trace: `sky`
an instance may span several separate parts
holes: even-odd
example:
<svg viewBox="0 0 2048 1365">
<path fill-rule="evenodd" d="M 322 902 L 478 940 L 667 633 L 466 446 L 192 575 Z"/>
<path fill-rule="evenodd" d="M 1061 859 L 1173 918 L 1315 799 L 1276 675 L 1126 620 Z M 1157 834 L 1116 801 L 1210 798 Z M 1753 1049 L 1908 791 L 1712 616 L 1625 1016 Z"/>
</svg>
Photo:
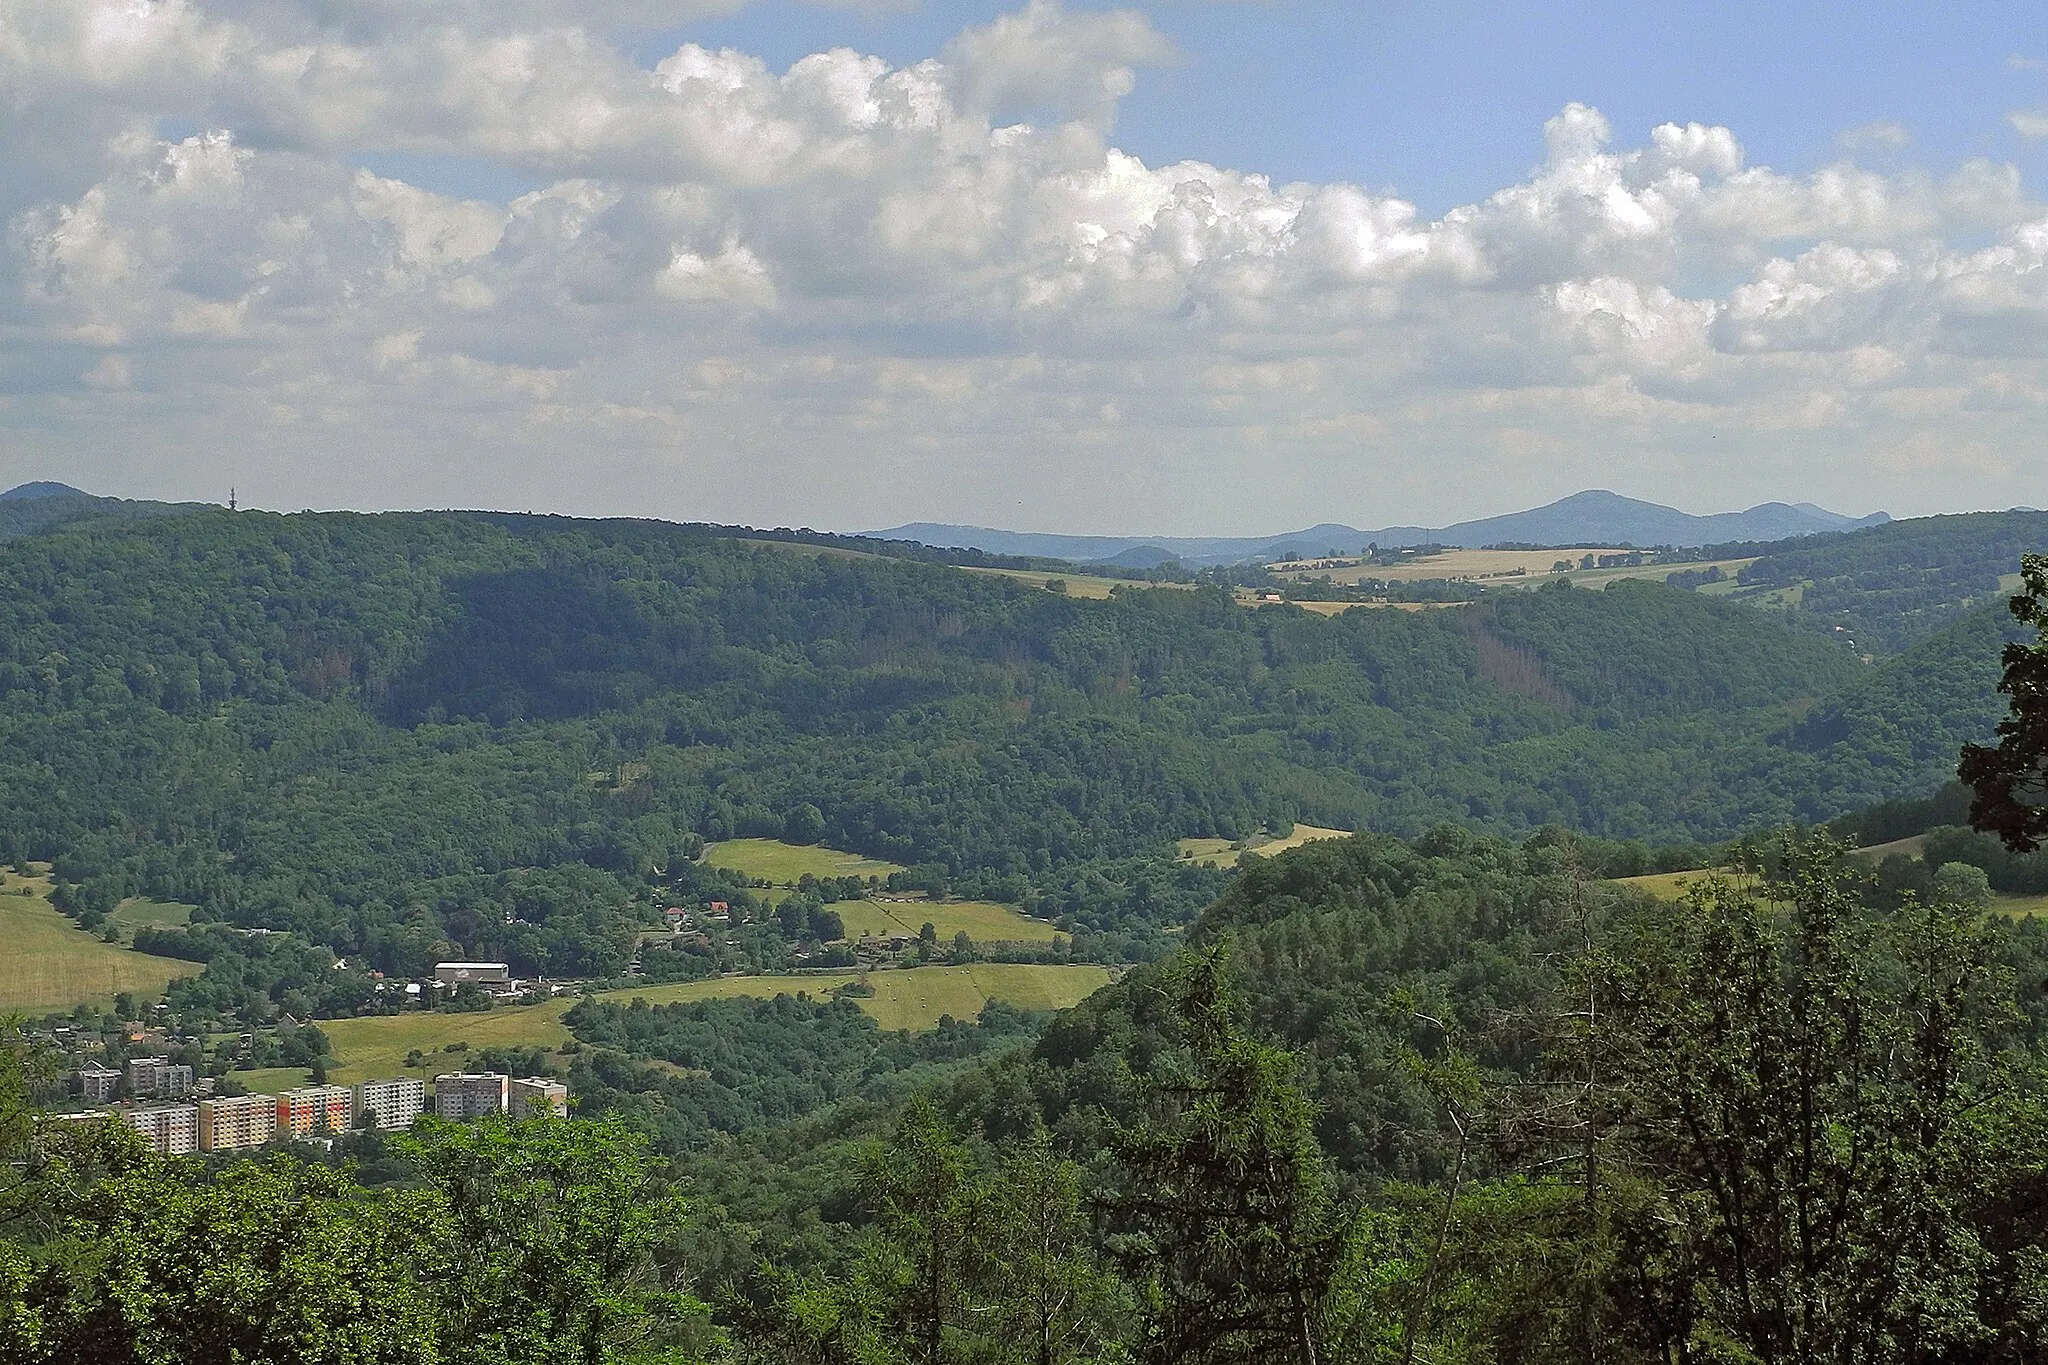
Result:
<svg viewBox="0 0 2048 1365">
<path fill-rule="evenodd" d="M 1088 533 L 1260 534 L 1318 522 L 1443 525 L 1599 487 L 1707 513 L 1774 499 L 1901 515 L 2048 503 L 2048 22 L 2020 3 L 1644 4 L 1163 0 L 1122 7 L 1073 0 L 0 0 L 0 485 L 52 477 L 103 493 L 280 507 L 486 507 L 861 530 L 921 519 Z"/>
</svg>

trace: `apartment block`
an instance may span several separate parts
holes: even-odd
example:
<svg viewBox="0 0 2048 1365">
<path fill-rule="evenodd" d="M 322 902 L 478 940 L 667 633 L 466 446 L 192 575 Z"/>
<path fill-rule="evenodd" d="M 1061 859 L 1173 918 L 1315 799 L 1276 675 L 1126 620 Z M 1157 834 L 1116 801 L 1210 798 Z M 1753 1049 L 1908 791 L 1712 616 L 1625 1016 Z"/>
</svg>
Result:
<svg viewBox="0 0 2048 1365">
<path fill-rule="evenodd" d="M 97 1066 L 89 1066 L 77 1071 L 77 1077 L 81 1095 L 89 1102 L 102 1103 L 111 1101 L 116 1095 L 121 1077 L 121 1071 Z"/>
<path fill-rule="evenodd" d="M 549 1114 L 559 1117 L 567 1117 L 568 1090 L 563 1083 L 543 1078 L 512 1079 L 509 1084 L 509 1112 L 518 1117 L 528 1117 Z"/>
<path fill-rule="evenodd" d="M 194 1076 L 193 1067 L 176 1064 L 164 1057 L 132 1058 L 128 1064 L 129 1087 L 132 1095 L 171 1098 L 187 1095 L 193 1088 Z"/>
<path fill-rule="evenodd" d="M 442 1118 L 460 1120 L 505 1113 L 508 1106 L 509 1077 L 495 1073 L 449 1073 L 434 1079 L 434 1111 Z"/>
<path fill-rule="evenodd" d="M 354 1097 L 350 1087 L 335 1085 L 305 1087 L 283 1091 L 276 1097 L 276 1129 L 279 1134 L 299 1138 L 339 1134 L 354 1127 Z"/>
<path fill-rule="evenodd" d="M 201 1150 L 201 1113 L 197 1105 L 167 1105 L 146 1107 L 123 1111 L 121 1116 L 126 1123 L 144 1136 L 154 1151 L 161 1155 L 174 1156 L 189 1154 Z"/>
<path fill-rule="evenodd" d="M 407 1130 L 426 1109 L 426 1087 L 423 1081 L 411 1077 L 362 1082 L 355 1087 L 355 1123 L 360 1127 L 374 1126 L 389 1131 Z"/>
<path fill-rule="evenodd" d="M 199 1148 L 207 1152 L 259 1148 L 274 1136 L 277 1126 L 277 1098 L 271 1095 L 254 1094 L 242 1096 L 204 1100 L 199 1103 Z"/>
</svg>

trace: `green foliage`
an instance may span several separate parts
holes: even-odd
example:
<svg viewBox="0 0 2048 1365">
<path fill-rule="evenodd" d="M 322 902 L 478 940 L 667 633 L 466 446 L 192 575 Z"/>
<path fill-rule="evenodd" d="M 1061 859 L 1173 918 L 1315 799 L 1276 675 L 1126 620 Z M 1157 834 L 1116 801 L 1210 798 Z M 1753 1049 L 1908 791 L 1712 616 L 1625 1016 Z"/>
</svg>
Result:
<svg viewBox="0 0 2048 1365">
<path fill-rule="evenodd" d="M 741 1310 L 740 1353 L 742 1360 L 816 1362 L 820 1365 L 975 1362 L 979 1365 L 1070 1365 L 1127 1360 L 1118 1343 L 1128 1307 L 1126 1294 L 1089 1241 L 1080 1201 L 1079 1168 L 1055 1155 L 1043 1134 L 1011 1153 L 990 1171 L 922 1095 L 905 1105 L 890 1141 L 867 1142 L 858 1152 L 853 1179 L 869 1230 L 842 1274 L 807 1279 L 771 1271 L 766 1307 Z"/>
<path fill-rule="evenodd" d="M 1846 651 L 1733 606 L 1649 583 L 1500 596 L 1468 612 L 1244 612 L 1219 589 L 1126 591 L 1107 601 L 1081 601 L 937 565 L 763 548 L 699 528 L 480 515 L 201 514 L 21 538 L 0 553 L 0 841 L 57 863 L 67 902 L 90 908 L 142 893 L 198 906 L 196 921 L 285 930 L 387 974 L 410 976 L 449 953 L 509 961 L 521 975 L 615 976 L 657 903 L 736 898 L 737 879 L 689 861 L 706 839 L 787 832 L 913 866 L 920 884 L 1017 903 L 1060 920 L 1083 956 L 1148 957 L 1218 889 L 1219 874 L 1170 861 L 1171 841 L 1314 824 L 1416 831 L 1450 818 L 1505 832 L 1554 822 L 1628 838 L 1721 838 L 1754 823 L 1816 818 L 1930 784 L 1947 757 L 1891 748 L 1895 708 L 1938 701 L 1946 734 L 1978 735 L 1967 661 L 1848 710 L 1846 733 L 1783 732 L 1798 707 L 1856 686 L 1863 667 Z M 212 1005 L 252 999 L 246 986 L 197 986 Z"/>
<path fill-rule="evenodd" d="M 590 1049 L 578 1056 L 571 1073 L 582 1113 L 617 1112 L 653 1135 L 665 1150 L 700 1149 L 715 1132 L 735 1134 L 792 1122 L 836 1102 L 897 1092 L 948 1067 L 1030 1039 L 1038 1018 L 992 1003 L 977 1021 L 946 1021 L 927 1034 L 885 1034 L 850 998 L 806 1000 L 784 995 L 769 999 L 717 1000 L 656 1006 L 580 1001 L 564 1021 Z M 641 1064 L 650 1061 L 667 1064 L 659 1069 Z"/>
<path fill-rule="evenodd" d="M 1223 949 L 1215 947 L 1179 961 L 1162 984 L 1182 1051 L 1160 1059 L 1141 1120 L 1113 1136 L 1118 1181 L 1109 1199 L 1119 1259 L 1129 1267 L 1147 1313 L 1141 1357 L 1167 1365 L 1265 1361 L 1315 1362 L 1370 1357 L 1387 1334 L 1370 1297 L 1358 1295 L 1349 1281 L 1360 1274 L 1372 1253 L 1369 1223 L 1341 1203 L 1312 1128 L 1313 1105 L 1292 1083 L 1291 1057 L 1246 1035 L 1237 1023 Z"/>
<path fill-rule="evenodd" d="M 59 1143 L 119 1134 L 126 1153 L 87 1187 L 59 1180 L 77 1167 L 30 1166 L 60 1215 L 40 1244 L 0 1248 L 0 1358 L 32 1365 L 90 1361 L 116 1365 L 176 1365 L 196 1361 L 276 1362 L 280 1365 L 599 1365 L 625 1361 L 685 1365 L 716 1344 L 694 1300 L 667 1286 L 656 1265 L 655 1250 L 684 1214 L 683 1205 L 631 1136 L 609 1125 L 544 1120 L 435 1125 L 402 1142 L 416 1187 L 368 1193 L 347 1170 L 279 1155 L 230 1163 L 202 1179 L 196 1162 L 148 1158 L 120 1124 L 69 1124 Z"/>
<path fill-rule="evenodd" d="M 406 1209 L 391 1201 L 364 1201 L 344 1174 L 277 1158 L 233 1165 L 209 1185 L 171 1178 L 156 1162 L 99 1184 L 73 1235 L 91 1238 L 78 1262 L 48 1265 L 27 1287 L 29 1303 L 1 1340 L 9 1359 L 30 1362 L 97 1361 L 141 1365 L 202 1360 L 278 1361 L 299 1365 L 424 1365 L 441 1359 L 439 1307 L 421 1276 L 420 1247 Z"/>
<path fill-rule="evenodd" d="M 1828 632 L 1840 627 L 1862 650 L 1882 655 L 1898 652 L 1937 633 L 1961 617 L 1996 600 L 2000 577 L 2016 570 L 2022 555 L 2048 542 L 2048 513 L 2013 511 L 1909 519 L 1775 550 L 1739 573 L 1744 590 L 1804 586 L 1793 619 Z"/>
<path fill-rule="evenodd" d="M 2015 620 L 2036 630 L 2034 641 L 2008 643 L 2003 654 L 2004 671 L 1998 689 L 2008 697 L 2010 712 L 1998 725 L 1996 746 L 1966 745 L 1957 774 L 1975 793 L 1970 815 L 1972 826 L 1996 834 L 2009 849 L 2020 854 L 2034 851 L 2048 836 L 2048 556 L 2028 554 L 2022 564 L 2022 591 L 2010 599 L 2010 611 Z"/>
<path fill-rule="evenodd" d="M 1597 1016 L 1587 1118 L 1605 1134 L 1605 1158 L 1656 1191 L 1633 1217 L 1633 1333 L 1644 1349 L 1761 1360 L 1949 1359 L 1988 1349 L 2004 1327 L 1985 1308 L 2017 1270 L 2016 1257 L 2048 1236 L 2036 1217 L 2026 1232 L 2011 1222 L 2015 1196 L 2023 1205 L 2041 1153 L 2005 1043 L 2020 1019 L 1991 934 L 1973 907 L 1912 902 L 1873 918 L 1854 894 L 1860 873 L 1842 863 L 1840 846 L 1819 842 L 1786 846 L 1755 888 L 1723 880 L 1704 881 L 1684 908 L 1635 921 L 1590 962 Z"/>
<path fill-rule="evenodd" d="M 685 1359 L 684 1347 L 699 1317 L 693 1302 L 660 1286 L 653 1252 L 687 1210 L 681 1196 L 659 1179 L 640 1138 L 610 1123 L 576 1123 L 544 1118 L 514 1123 L 428 1124 L 421 1133 L 393 1144 L 411 1158 L 439 1198 L 431 1210 L 433 1240 L 443 1259 L 428 1273 L 437 1293 L 450 1359 L 459 1361 L 591 1365 L 613 1360 Z"/>
</svg>

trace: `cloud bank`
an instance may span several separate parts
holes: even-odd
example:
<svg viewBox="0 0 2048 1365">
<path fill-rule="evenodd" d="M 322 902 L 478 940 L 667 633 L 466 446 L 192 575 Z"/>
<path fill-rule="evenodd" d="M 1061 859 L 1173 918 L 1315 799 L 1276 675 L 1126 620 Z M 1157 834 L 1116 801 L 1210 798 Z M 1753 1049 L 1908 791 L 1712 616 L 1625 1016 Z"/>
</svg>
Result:
<svg viewBox="0 0 2048 1365">
<path fill-rule="evenodd" d="M 1150 167 L 1114 145 L 1116 103 L 1172 49 L 1140 14 L 1070 11 L 1036 0 L 905 68 L 840 48 L 775 71 L 748 54 L 689 45 L 637 66 L 617 35 L 734 7 L 644 0 L 0 0 L 0 423 L 0 467 L 142 494 L 214 495 L 233 482 L 267 505 L 490 505 L 848 526 L 930 517 L 1095 530 L 1236 530 L 1316 519 L 1448 521 L 1599 484 L 1707 508 L 1778 496 L 1903 511 L 2036 500 L 2048 370 L 2048 213 L 2007 165 L 1877 174 L 1848 161 L 1796 176 L 1748 164 L 1734 130 L 1675 121 L 1623 140 L 1595 108 L 1569 105 L 1543 127 L 1541 160 L 1521 182 L 1431 220 L 1397 196 L 1350 184 L 1287 184 L 1195 162 Z M 466 200 L 362 168 L 394 153 L 421 167 L 484 168 L 540 187 L 503 203 Z"/>
</svg>

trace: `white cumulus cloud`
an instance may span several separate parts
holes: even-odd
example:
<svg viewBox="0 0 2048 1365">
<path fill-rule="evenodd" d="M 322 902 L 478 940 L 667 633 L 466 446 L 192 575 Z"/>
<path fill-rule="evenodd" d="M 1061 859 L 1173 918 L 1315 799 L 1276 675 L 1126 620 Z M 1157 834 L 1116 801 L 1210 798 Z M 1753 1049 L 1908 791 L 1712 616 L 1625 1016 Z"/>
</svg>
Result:
<svg viewBox="0 0 2048 1365">
<path fill-rule="evenodd" d="M 1750 163 L 1734 129 L 1678 120 L 1634 132 L 1577 103 L 1547 122 L 1542 164 L 1483 199 L 1432 218 L 1396 195 L 1348 183 L 1276 184 L 1252 169 L 1144 162 L 1115 145 L 1116 104 L 1172 49 L 1137 11 L 1080 11 L 1034 0 L 905 67 L 840 48 L 775 69 L 752 54 L 685 43 L 642 66 L 620 38 L 733 8 L 721 0 L 506 0 L 0 0 L 0 218 L 0 413 L 14 472 L 178 496 L 231 481 L 285 503 L 489 503 L 851 525 L 921 516 L 1170 530 L 1321 519 L 1438 521 L 1632 476 L 1700 507 L 1780 495 L 1841 502 L 2019 501 L 2042 433 L 2048 354 L 2048 215 L 2009 166 L 1978 160 L 1946 174 L 1834 164 L 1796 174 Z M 451 195 L 390 172 L 384 153 L 493 170 L 535 189 L 506 200 Z M 1844 142 L 1899 147 L 1888 130 L 1863 129 Z"/>
</svg>

